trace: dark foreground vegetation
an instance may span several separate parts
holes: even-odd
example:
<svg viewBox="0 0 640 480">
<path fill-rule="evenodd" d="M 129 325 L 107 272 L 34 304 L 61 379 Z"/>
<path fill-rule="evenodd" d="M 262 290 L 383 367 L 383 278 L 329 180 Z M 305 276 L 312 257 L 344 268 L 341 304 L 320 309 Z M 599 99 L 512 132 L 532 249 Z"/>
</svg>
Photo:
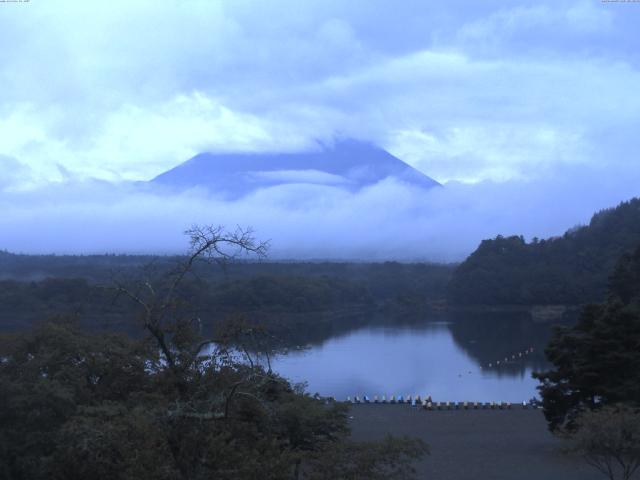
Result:
<svg viewBox="0 0 640 480">
<path fill-rule="evenodd" d="M 634 252 L 621 257 L 610 279 L 609 293 L 606 302 L 585 307 L 576 325 L 557 329 L 545 351 L 554 368 L 545 372 L 534 374 L 541 382 L 539 389 L 543 400 L 544 414 L 552 431 L 571 440 L 571 450 L 581 454 L 589 464 L 612 480 L 616 478 L 631 479 L 640 466 L 640 246 Z"/>
<path fill-rule="evenodd" d="M 422 441 L 388 437 L 378 442 L 355 442 L 349 439 L 346 406 L 312 397 L 251 358 L 255 354 L 244 347 L 250 339 L 259 350 L 261 332 L 241 321 L 230 321 L 216 331 L 214 337 L 203 337 L 197 318 L 190 316 L 179 290 L 197 262 L 233 256 L 237 251 L 262 255 L 265 249 L 244 232 L 228 233 L 218 229 L 191 230 L 192 255 L 161 278 L 116 283 L 112 289 L 137 306 L 138 322 L 147 334 L 138 340 L 119 334 L 89 334 L 65 320 L 50 321 L 28 331 L 1 338 L 0 347 L 0 476 L 10 480 L 69 479 L 259 479 L 411 478 L 412 461 L 427 452 Z"/>
<path fill-rule="evenodd" d="M 266 249 L 246 232 L 197 227 L 190 231 L 192 251 L 186 256 L 154 258 L 141 256 L 36 257 L 0 253 L 0 363 L 0 478 L 11 479 L 248 479 L 411 478 L 416 461 L 428 451 L 424 442 L 415 439 L 386 437 L 369 441 L 387 432 L 355 420 L 355 436 L 350 435 L 347 407 L 310 395 L 270 370 L 270 355 L 282 348 L 324 338 L 383 313 L 387 321 L 399 321 L 398 312 L 435 312 L 452 305 L 586 304 L 575 325 L 556 329 L 545 353 L 553 368 L 536 374 L 550 431 L 569 440 L 570 448 L 607 477 L 630 479 L 640 464 L 640 202 L 636 199 L 595 215 L 589 226 L 572 230 L 560 238 L 525 242 L 520 236 L 486 241 L 459 267 L 423 264 L 268 263 L 261 261 Z M 454 338 L 465 346 L 483 335 L 496 334 L 489 352 L 467 347 L 480 362 L 500 354 L 509 329 L 486 333 L 479 319 L 465 320 L 463 308 L 449 312 Z M 445 458 L 451 470 L 420 466 L 421 472 L 445 474 L 460 470 L 458 478 L 471 478 Z M 460 430 L 447 448 L 463 447 L 471 435 Z M 479 441 L 493 430 L 474 417 L 480 426 Z M 398 426 L 390 432 L 412 433 L 415 426 Z M 383 414 L 375 415 L 367 421 L 385 423 Z M 239 261 L 238 254 L 254 255 L 253 261 Z M 547 461 L 563 463 L 548 453 Z M 528 341 L 540 334 L 532 329 Z"/>
<path fill-rule="evenodd" d="M 390 437 L 378 442 L 354 442 L 349 439 L 346 406 L 313 398 L 270 371 L 235 361 L 229 349 L 219 349 L 212 355 L 194 355 L 196 345 L 185 338 L 174 338 L 171 343 L 179 360 L 171 367 L 161 355 L 156 341 L 135 341 L 118 334 L 88 335 L 65 321 L 45 324 L 28 333 L 3 338 L 0 374 L 0 477 L 8 480 L 70 479 L 141 480 L 220 478 L 225 479 L 262 479 L 409 478 L 412 469 L 410 460 L 420 457 L 426 449 L 420 441 Z M 187 331 L 179 330 L 178 335 L 189 335 Z"/>
<path fill-rule="evenodd" d="M 545 352 L 555 368 L 547 372 L 535 374 L 542 382 L 540 389 L 544 404 L 546 416 L 552 429 L 571 426 L 581 413 L 601 406 L 622 403 L 640 408 L 640 247 L 634 253 L 623 255 L 611 276 L 609 295 L 605 303 L 586 306 L 575 326 L 558 328 Z"/>
</svg>

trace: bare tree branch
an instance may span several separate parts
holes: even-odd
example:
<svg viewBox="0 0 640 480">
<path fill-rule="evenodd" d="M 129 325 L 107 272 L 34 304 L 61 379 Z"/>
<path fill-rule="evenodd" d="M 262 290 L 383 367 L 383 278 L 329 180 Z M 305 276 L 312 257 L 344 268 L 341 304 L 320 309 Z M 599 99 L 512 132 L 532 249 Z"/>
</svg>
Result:
<svg viewBox="0 0 640 480">
<path fill-rule="evenodd" d="M 175 374 L 180 376 L 193 367 L 203 348 L 215 340 L 202 340 L 185 356 L 184 349 L 180 355 L 175 351 L 176 347 L 172 339 L 180 327 L 182 320 L 175 316 L 175 309 L 179 303 L 178 289 L 188 274 L 192 272 L 197 261 L 202 260 L 222 264 L 243 255 L 247 256 L 251 255 L 260 259 L 265 257 L 268 247 L 268 242 L 256 242 L 251 229 L 244 229 L 237 227 L 234 231 L 228 232 L 221 226 L 202 226 L 194 225 L 184 233 L 189 236 L 190 242 L 189 253 L 185 261 L 179 263 L 175 269 L 162 277 L 156 274 L 153 262 L 143 268 L 146 274 L 142 278 L 127 285 L 123 282 L 116 280 L 114 289 L 117 295 L 123 295 L 143 309 L 143 326 L 155 340 L 168 365 Z M 246 349 L 244 349 L 251 363 L 253 363 Z M 191 325 L 192 321 L 185 324 Z"/>
</svg>

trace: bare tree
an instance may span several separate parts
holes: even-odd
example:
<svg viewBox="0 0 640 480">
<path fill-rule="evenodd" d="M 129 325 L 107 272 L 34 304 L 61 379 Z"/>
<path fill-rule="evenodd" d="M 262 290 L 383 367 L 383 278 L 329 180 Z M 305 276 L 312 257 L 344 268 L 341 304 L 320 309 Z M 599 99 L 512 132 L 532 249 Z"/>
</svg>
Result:
<svg viewBox="0 0 640 480">
<path fill-rule="evenodd" d="M 158 275 L 151 264 L 147 267 L 144 275 L 131 281 L 115 280 L 115 290 L 137 304 L 140 308 L 143 328 L 148 331 L 156 342 L 164 360 L 171 371 L 179 377 L 190 368 L 206 346 L 216 340 L 199 338 L 193 333 L 201 330 L 193 325 L 200 322 L 199 318 L 181 318 L 177 312 L 181 303 L 179 289 L 187 276 L 193 274 L 193 270 L 197 263 L 202 262 L 214 263 L 224 268 L 229 261 L 243 257 L 265 258 L 269 242 L 259 242 L 254 238 L 252 230 L 238 227 L 232 231 L 225 230 L 222 226 L 201 226 L 195 225 L 184 233 L 190 238 L 190 246 L 187 256 L 172 269 Z"/>
<path fill-rule="evenodd" d="M 630 480 L 640 466 L 640 414 L 635 410 L 626 406 L 619 405 L 604 407 L 598 410 L 584 412 L 577 421 L 577 430 L 567 435 L 571 442 L 570 451 L 581 454 L 586 462 L 612 480 L 619 478 L 626 480 Z"/>
</svg>

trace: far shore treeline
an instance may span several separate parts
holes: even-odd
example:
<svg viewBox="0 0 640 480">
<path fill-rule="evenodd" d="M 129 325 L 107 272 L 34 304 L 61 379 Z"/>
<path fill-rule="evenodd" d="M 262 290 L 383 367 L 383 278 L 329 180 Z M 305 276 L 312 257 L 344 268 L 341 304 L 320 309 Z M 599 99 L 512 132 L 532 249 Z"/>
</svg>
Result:
<svg viewBox="0 0 640 480">
<path fill-rule="evenodd" d="M 180 286 L 180 297 L 189 305 L 190 315 L 201 318 L 203 327 L 208 330 L 230 315 L 241 315 L 267 328 L 278 338 L 287 343 L 297 343 L 301 331 L 307 337 L 323 338 L 340 328 L 352 327 L 363 320 L 363 314 L 370 318 L 372 312 L 383 313 L 422 312 L 442 302 L 454 266 L 433 264 L 369 263 L 267 263 L 235 262 L 219 268 L 209 265 L 195 265 L 194 272 Z M 86 327 L 122 331 L 134 334 L 139 330 L 130 320 L 136 309 L 123 298 L 116 296 L 110 287 L 114 281 L 141 276 L 152 278 L 161 276 L 180 261 L 180 257 L 90 256 L 36 256 L 0 254 L 0 310 L 0 323 L 4 330 L 18 330 L 53 315 L 72 316 Z"/>
</svg>

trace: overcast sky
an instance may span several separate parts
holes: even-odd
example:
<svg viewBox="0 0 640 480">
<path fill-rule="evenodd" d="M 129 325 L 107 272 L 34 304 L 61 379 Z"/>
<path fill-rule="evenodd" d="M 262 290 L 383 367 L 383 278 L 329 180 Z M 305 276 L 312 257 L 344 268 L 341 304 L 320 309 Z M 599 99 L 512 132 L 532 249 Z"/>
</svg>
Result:
<svg viewBox="0 0 640 480">
<path fill-rule="evenodd" d="M 489 226 L 526 233 L 555 234 L 574 223 L 588 221 L 588 213 L 636 194 L 640 172 L 638 148 L 640 141 L 640 3 L 603 2 L 599 0 L 503 1 L 422 0 L 158 1 L 79 1 L 33 0 L 27 3 L 0 3 L 0 202 L 6 214 L 0 221 L 0 248 L 44 250 L 26 242 L 28 221 L 47 222 L 43 197 L 56 202 L 56 219 L 67 218 L 91 191 L 77 187 L 74 196 L 64 195 L 55 185 L 83 185 L 94 180 L 147 180 L 201 151 L 298 151 L 338 135 L 373 141 L 455 191 L 453 205 L 484 195 L 486 215 L 494 219 L 512 195 L 531 190 L 530 208 L 574 200 L 565 210 L 518 227 L 503 219 Z M 454 256 L 463 254 L 480 236 L 504 233 L 484 231 L 473 233 Z M 413 204 L 403 215 L 414 228 L 424 219 Z M 363 195 L 356 198 L 332 197 L 332 202 L 355 210 Z M 446 209 L 443 199 L 429 203 Z M 252 211 L 247 204 L 231 212 Z M 437 228 L 427 221 L 421 229 Z M 75 216 L 69 225 L 83 223 Z M 485 226 L 488 218 L 475 219 Z"/>
</svg>

